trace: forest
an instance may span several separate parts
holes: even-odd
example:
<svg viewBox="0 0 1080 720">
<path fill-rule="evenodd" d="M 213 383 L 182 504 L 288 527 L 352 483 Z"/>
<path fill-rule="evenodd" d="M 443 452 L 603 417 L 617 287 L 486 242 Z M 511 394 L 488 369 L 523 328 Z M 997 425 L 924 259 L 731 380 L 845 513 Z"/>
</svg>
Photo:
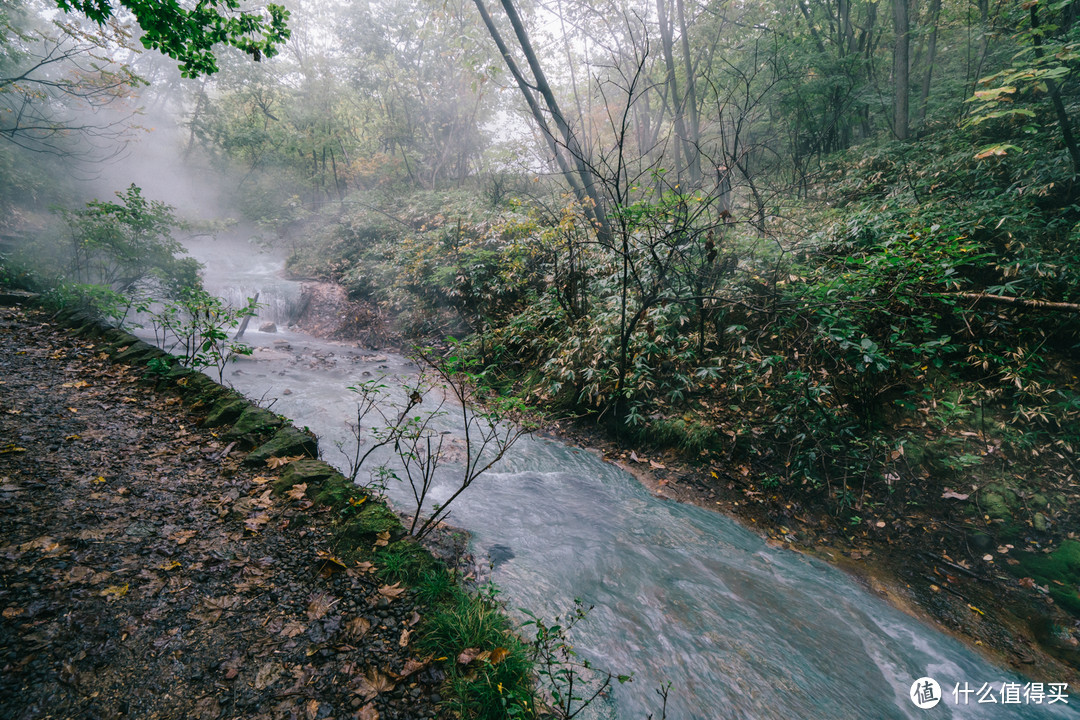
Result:
<svg viewBox="0 0 1080 720">
<path fill-rule="evenodd" d="M 605 453 L 659 472 L 659 485 L 684 483 L 698 503 L 736 515 L 782 545 L 813 551 L 829 545 L 849 559 L 873 552 L 883 574 L 923 586 L 913 603 L 953 632 L 1009 655 L 1010 642 L 980 635 L 986 609 L 1074 674 L 1080 666 L 1080 380 L 1080 3 L 1075 0 L 471 0 L 291 0 L 275 4 L 4 0 L 0 11 L 0 281 L 42 293 L 52 307 L 82 307 L 121 325 L 156 302 L 196 313 L 219 301 L 206 294 L 181 238 L 243 232 L 250 247 L 281 253 L 289 277 L 342 289 L 350 332 L 402 350 L 421 344 L 465 361 L 479 401 L 604 447 Z M 141 187 L 122 170 L 131 158 L 186 181 Z M 223 381 L 230 358 L 196 351 L 189 357 Z M 949 594 L 964 618 L 932 608 Z M 978 588 L 949 589 L 974 577 Z"/>
</svg>

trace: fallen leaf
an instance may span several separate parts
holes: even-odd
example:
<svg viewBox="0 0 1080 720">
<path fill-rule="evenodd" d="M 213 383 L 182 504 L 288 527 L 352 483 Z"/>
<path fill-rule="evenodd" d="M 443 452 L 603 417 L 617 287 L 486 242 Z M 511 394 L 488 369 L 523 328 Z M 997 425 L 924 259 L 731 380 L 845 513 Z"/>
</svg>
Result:
<svg viewBox="0 0 1080 720">
<path fill-rule="evenodd" d="M 373 549 L 381 546 L 385 546 L 389 544 L 390 535 L 389 531 L 384 531 L 377 534 L 377 538 L 375 543 Z"/>
<path fill-rule="evenodd" d="M 354 720 L 379 720 L 379 714 L 373 703 L 370 702 L 363 706 L 354 716 Z"/>
<path fill-rule="evenodd" d="M 378 593 L 391 600 L 398 598 L 406 592 L 405 588 L 400 586 L 400 582 L 393 585 L 386 585 L 382 586 L 378 589 Z"/>
<path fill-rule="evenodd" d="M 949 499 L 966 500 L 969 498 L 969 494 L 959 493 L 952 490 L 947 489 L 942 495 L 942 499 Z"/>
<path fill-rule="evenodd" d="M 257 532 L 261 531 L 262 527 L 269 522 L 270 518 L 268 514 L 264 513 L 260 513 L 248 518 L 244 522 L 245 528 L 253 532 Z"/>
<path fill-rule="evenodd" d="M 652 460 L 649 460 L 650 467 L 654 469 L 664 469 L 667 467 L 663 464 Z"/>
<path fill-rule="evenodd" d="M 409 642 L 410 636 L 412 631 L 406 628 L 402 630 L 398 643 L 399 647 L 403 648 L 407 647 Z"/>
<path fill-rule="evenodd" d="M 327 551 L 320 550 L 316 553 L 318 560 L 338 566 L 343 569 L 347 568 L 347 565 L 341 560 Z"/>
<path fill-rule="evenodd" d="M 325 593 L 317 593 L 310 596 L 306 612 L 307 615 L 310 620 L 318 620 L 324 617 L 329 611 L 339 600 Z"/>
<path fill-rule="evenodd" d="M 646 461 L 638 457 L 634 451 L 631 451 L 630 456 L 631 461 L 641 463 Z"/>
<path fill-rule="evenodd" d="M 356 563 L 355 569 L 362 573 L 369 573 L 374 572 L 375 568 L 374 564 L 368 561 L 362 561 Z"/>
<path fill-rule="evenodd" d="M 254 684 L 255 689 L 261 691 L 273 685 L 281 676 L 284 670 L 281 664 L 274 662 L 268 662 L 261 666 L 257 672 Z"/>
<path fill-rule="evenodd" d="M 480 648 L 467 648 L 458 655 L 456 659 L 457 663 L 463 665 L 467 665 L 474 661 L 481 653 Z"/>
<path fill-rule="evenodd" d="M 251 479 L 251 482 L 257 485 L 262 485 L 270 482 L 274 478 L 263 476 L 258 476 Z"/>
<path fill-rule="evenodd" d="M 344 630 L 347 637 L 351 640 L 359 640 L 370 630 L 371 622 L 362 617 L 358 616 L 346 622 Z"/>
<path fill-rule="evenodd" d="M 509 654 L 509 650 L 504 647 L 496 647 L 491 653 L 489 661 L 492 665 L 496 665 L 502 662 Z"/>
<path fill-rule="evenodd" d="M 110 601 L 114 601 L 125 596 L 128 592 L 129 588 L 129 584 L 125 583 L 123 586 L 118 585 L 108 586 L 100 592 L 101 596 L 105 597 Z"/>
<path fill-rule="evenodd" d="M 281 628 L 279 635 L 280 634 L 288 638 L 295 637 L 304 633 L 306 629 L 305 626 L 296 621 L 290 621 Z"/>
<path fill-rule="evenodd" d="M 414 658 L 409 658 L 406 662 L 401 672 L 399 677 L 403 678 L 407 677 L 424 668 L 430 663 L 430 658 L 422 661 Z"/>
<path fill-rule="evenodd" d="M 394 688 L 394 684 L 388 676 L 381 673 L 378 669 L 372 668 L 363 675 L 357 676 L 351 684 L 354 693 L 363 697 L 364 701 L 369 701 L 381 693 L 390 691 Z"/>
<path fill-rule="evenodd" d="M 171 539 L 175 541 L 177 545 L 184 545 L 192 538 L 198 534 L 198 531 L 194 530 L 182 530 L 167 536 Z"/>
<path fill-rule="evenodd" d="M 4 609 L 2 613 L 2 616 L 7 619 L 11 619 L 22 615 L 26 610 L 23 608 L 11 606 Z"/>
<path fill-rule="evenodd" d="M 309 720 L 317 720 L 320 703 L 315 699 L 313 698 L 308 700 L 304 707 L 305 717 Z"/>
<path fill-rule="evenodd" d="M 271 469 L 278 469 L 303 458 L 302 454 L 297 456 L 279 457 L 272 457 L 267 459 L 266 462 L 267 466 Z"/>
<path fill-rule="evenodd" d="M 298 501 L 303 500 L 308 486 L 307 483 L 298 483 L 285 493 L 290 498 Z"/>
</svg>

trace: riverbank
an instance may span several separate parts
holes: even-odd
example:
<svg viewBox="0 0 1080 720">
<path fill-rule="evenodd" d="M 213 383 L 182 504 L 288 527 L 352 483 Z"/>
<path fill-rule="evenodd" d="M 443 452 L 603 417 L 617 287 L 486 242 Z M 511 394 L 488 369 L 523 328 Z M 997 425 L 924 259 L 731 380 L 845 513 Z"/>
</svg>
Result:
<svg viewBox="0 0 1080 720">
<path fill-rule="evenodd" d="M 301 456 L 315 453 L 309 437 L 197 374 L 177 368 L 164 377 L 147 376 L 145 359 L 158 352 L 115 330 L 95 338 L 74 334 L 39 310 L 0 306 L 0 523 L 3 586 L 0 590 L 0 718 L 54 717 L 323 718 L 432 718 L 454 716 L 471 703 L 471 716 L 483 716 L 474 699 L 449 693 L 451 679 L 509 671 L 514 662 L 521 681 L 520 649 L 504 650 L 501 664 L 473 657 L 461 664 L 460 648 L 432 636 L 433 627 L 453 625 L 455 609 L 484 616 L 485 641 L 506 645 L 507 622 L 454 589 L 450 574 L 408 541 L 395 517 L 368 495 L 355 492 L 327 465 Z M 405 555 L 426 577 L 401 570 Z M 479 642 L 465 633 L 457 640 Z"/>
</svg>

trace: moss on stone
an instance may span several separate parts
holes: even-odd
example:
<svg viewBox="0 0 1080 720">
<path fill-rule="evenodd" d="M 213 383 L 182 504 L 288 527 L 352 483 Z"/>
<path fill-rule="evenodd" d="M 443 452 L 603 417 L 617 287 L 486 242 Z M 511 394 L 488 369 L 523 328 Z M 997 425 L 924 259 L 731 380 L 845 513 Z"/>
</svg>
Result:
<svg viewBox="0 0 1080 720">
<path fill-rule="evenodd" d="M 1056 603 L 1073 614 L 1080 617 L 1080 542 L 1073 540 L 1066 540 L 1052 553 L 1047 554 L 1023 552 L 1017 555 L 1018 565 L 1008 566 L 1011 572 L 1019 577 L 1031 577 L 1039 584 L 1048 587 L 1050 595 Z"/>
<path fill-rule="evenodd" d="M 248 407 L 251 407 L 249 401 L 242 399 L 226 399 L 216 402 L 207 415 L 202 424 L 206 427 L 217 427 L 235 422 Z"/>
<path fill-rule="evenodd" d="M 323 461 L 311 459 L 302 459 L 293 462 L 286 466 L 281 475 L 273 484 L 274 490 L 279 493 L 284 493 L 296 484 L 305 483 L 309 485 L 309 494 L 313 494 L 311 489 L 318 487 L 325 481 L 339 473 Z"/>
<path fill-rule="evenodd" d="M 256 443 L 258 438 L 268 435 L 283 424 L 282 420 L 275 414 L 265 409 L 254 406 L 247 406 L 241 413 L 232 426 L 223 436 L 228 439 L 240 440 L 252 447 Z"/>
<path fill-rule="evenodd" d="M 299 455 L 314 458 L 318 458 L 318 447 L 316 439 L 310 435 L 290 425 L 277 431 L 269 441 L 259 446 L 248 455 L 245 462 L 254 465 L 263 465 L 270 457 L 287 457 Z"/>
</svg>

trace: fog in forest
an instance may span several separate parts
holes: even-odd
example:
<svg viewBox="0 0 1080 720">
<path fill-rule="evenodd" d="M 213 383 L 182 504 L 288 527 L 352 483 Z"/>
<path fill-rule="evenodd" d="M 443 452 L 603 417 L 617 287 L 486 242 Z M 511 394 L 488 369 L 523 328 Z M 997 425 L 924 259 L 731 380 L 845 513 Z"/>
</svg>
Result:
<svg viewBox="0 0 1080 720">
<path fill-rule="evenodd" d="M 1077 459 L 1080 432 L 1080 1 L 993 4 L 982 0 L 649 0 L 375 0 L 213 5 L 202 26 L 160 4 L 78 4 L 66 14 L 51 0 L 7 0 L 0 16 L 0 282 L 38 295 L 50 310 L 78 308 L 159 342 L 183 319 L 218 317 L 211 333 L 167 346 L 183 364 L 306 417 L 292 420 L 340 442 L 364 442 L 356 401 L 389 424 L 370 433 L 389 442 L 413 409 L 408 351 L 422 345 L 461 374 L 481 408 L 604 451 L 602 463 L 546 438 L 524 442 L 481 481 L 458 513 L 509 602 L 569 618 L 575 596 L 595 605 L 565 645 L 520 646 L 549 662 L 542 685 L 560 687 L 555 667 L 583 668 L 568 647 L 580 646 L 602 691 L 591 712 L 661 716 L 669 679 L 672 717 L 712 717 L 721 705 L 735 717 L 913 717 L 915 680 L 941 672 L 956 680 L 1074 682 L 1080 678 L 1080 496 Z M 459 647 L 445 669 L 461 717 L 539 717 L 537 701 L 573 717 L 548 690 L 503 692 L 502 647 Z M 468 423 L 416 425 L 431 459 Z M 382 411 L 358 386 L 395 377 Z M 868 712 L 841 676 L 862 681 L 879 695 Z M 442 518 L 431 497 L 416 492 L 414 518 Z M 948 686 L 942 700 L 956 717 L 973 716 Z M 832 565 L 852 572 L 895 608 L 866 593 Z M 1015 717 L 1056 712 L 1024 702 Z M 235 333 L 254 316 L 248 341 Z M 642 681 L 621 686 L 624 668 Z"/>
</svg>

